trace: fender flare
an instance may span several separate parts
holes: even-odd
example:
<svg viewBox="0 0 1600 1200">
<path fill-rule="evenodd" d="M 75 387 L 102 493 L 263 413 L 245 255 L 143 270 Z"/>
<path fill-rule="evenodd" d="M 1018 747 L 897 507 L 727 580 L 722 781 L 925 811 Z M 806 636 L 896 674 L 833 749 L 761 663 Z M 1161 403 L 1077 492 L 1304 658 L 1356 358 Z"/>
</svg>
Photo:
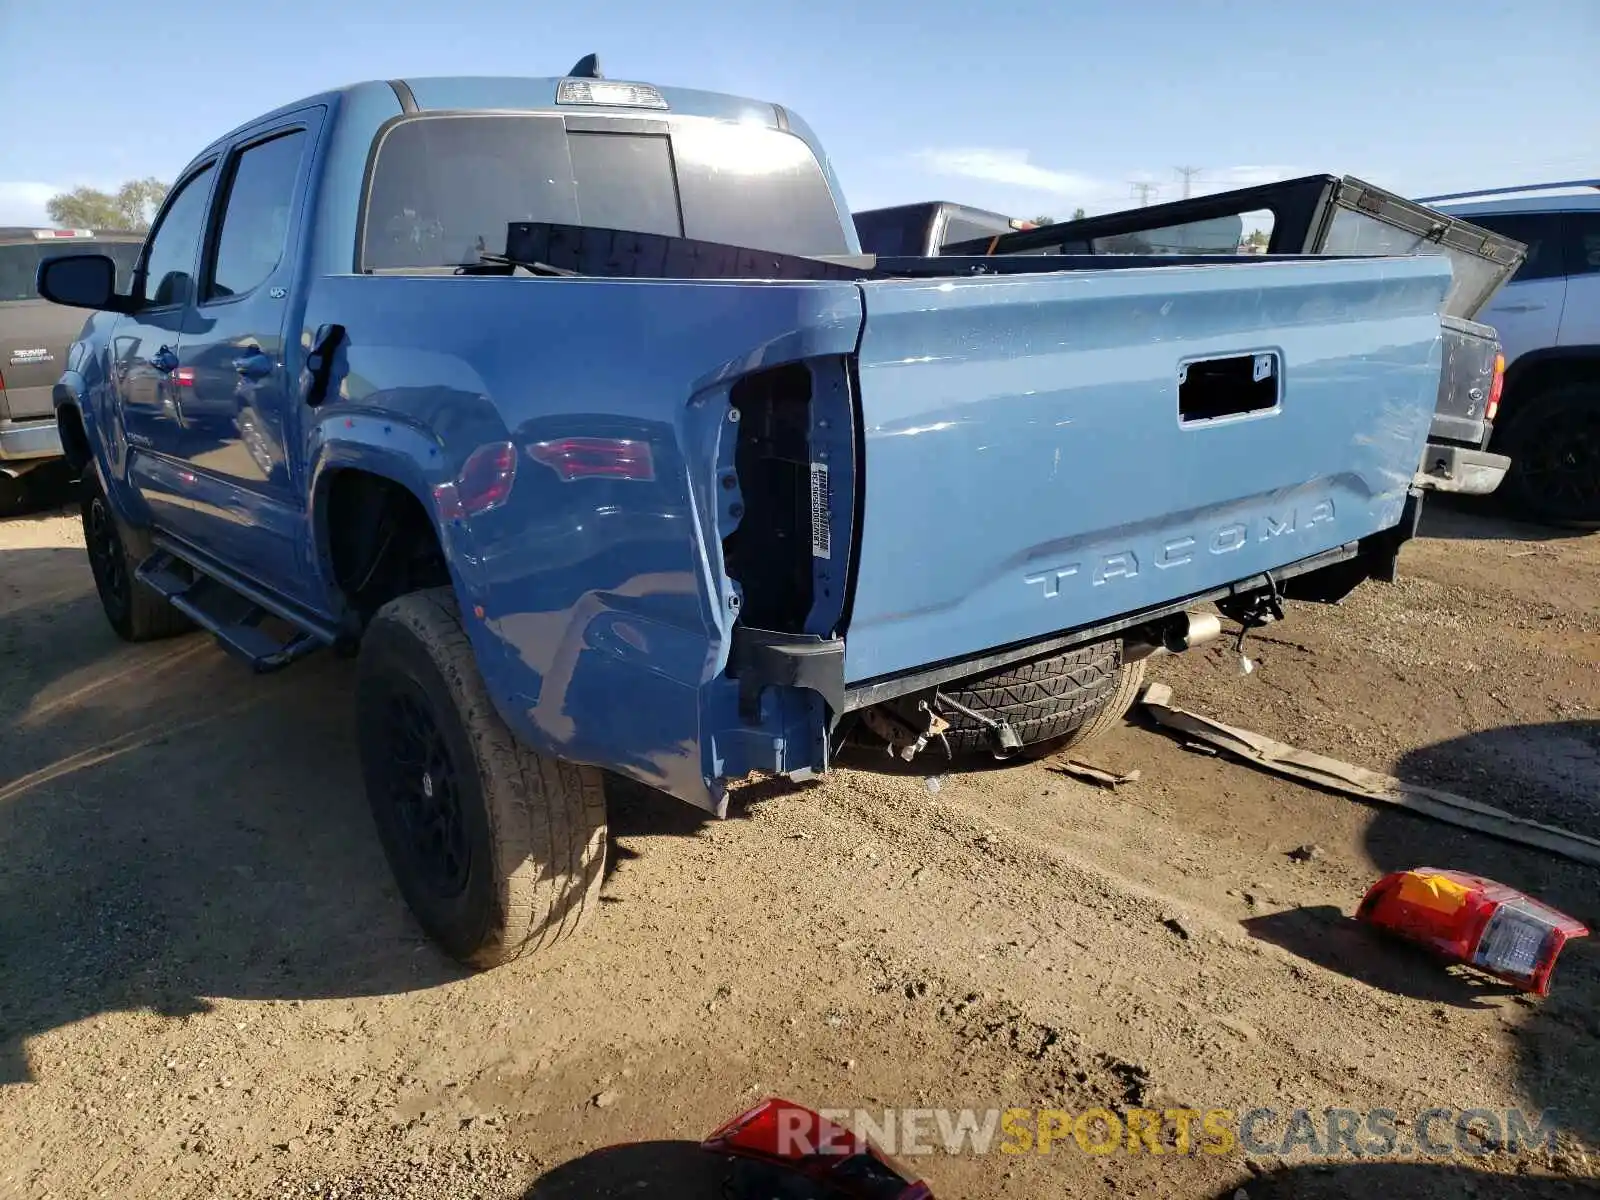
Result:
<svg viewBox="0 0 1600 1200">
<path fill-rule="evenodd" d="M 115 516 L 128 528 L 143 530 L 150 524 L 148 511 L 139 495 L 127 482 L 125 461 L 127 450 L 125 442 L 114 448 L 105 435 L 95 405 L 86 398 L 91 392 L 90 384 L 80 370 L 67 370 L 52 387 L 52 402 L 57 428 L 65 451 L 69 443 L 69 436 L 63 422 L 64 410 L 74 413 L 81 427 L 88 452 L 86 461 L 78 467 L 79 473 L 92 468 Z M 120 462 L 113 457 L 113 449 L 120 450 Z"/>
<path fill-rule="evenodd" d="M 307 516 L 315 569 L 332 597 L 339 588 L 332 569 L 326 511 L 333 477 L 345 471 L 356 471 L 388 481 L 409 493 L 422 507 L 449 562 L 453 577 L 458 574 L 451 543 L 460 544 L 460 532 L 449 528 L 440 518 L 425 460 L 437 449 L 433 440 L 404 422 L 372 414 L 351 414 L 341 417 L 337 434 L 325 426 L 313 433 L 307 464 Z M 458 591 L 466 580 L 456 579 Z"/>
</svg>

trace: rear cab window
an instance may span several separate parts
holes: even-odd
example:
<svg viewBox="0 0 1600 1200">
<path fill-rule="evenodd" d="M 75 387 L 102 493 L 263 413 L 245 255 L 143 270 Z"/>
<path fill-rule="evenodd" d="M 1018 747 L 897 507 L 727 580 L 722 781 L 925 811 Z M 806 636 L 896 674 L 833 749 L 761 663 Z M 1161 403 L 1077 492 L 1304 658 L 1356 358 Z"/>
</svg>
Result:
<svg viewBox="0 0 1600 1200">
<path fill-rule="evenodd" d="M 941 247 L 954 245 L 982 238 L 990 238 L 1013 232 L 1014 227 L 1008 219 L 998 215 L 991 216 L 971 210 L 955 210 L 950 213 L 941 236 Z"/>
<path fill-rule="evenodd" d="M 74 253 L 109 255 L 117 265 L 117 289 L 126 292 L 143 242 L 136 240 L 105 240 L 86 238 L 52 238 L 0 244 L 0 303 L 38 300 L 35 283 L 37 269 L 43 258 Z"/>
<path fill-rule="evenodd" d="M 846 254 L 846 237 L 821 167 L 805 142 L 785 132 L 696 118 L 650 121 L 619 116 L 614 122 L 591 113 L 571 122 L 561 114 L 451 113 L 401 117 L 378 135 L 371 161 L 360 235 L 360 267 L 365 270 L 423 269 L 476 264 L 481 253 L 503 253 L 510 222 L 550 222 L 688 237 L 796 255 Z"/>
</svg>

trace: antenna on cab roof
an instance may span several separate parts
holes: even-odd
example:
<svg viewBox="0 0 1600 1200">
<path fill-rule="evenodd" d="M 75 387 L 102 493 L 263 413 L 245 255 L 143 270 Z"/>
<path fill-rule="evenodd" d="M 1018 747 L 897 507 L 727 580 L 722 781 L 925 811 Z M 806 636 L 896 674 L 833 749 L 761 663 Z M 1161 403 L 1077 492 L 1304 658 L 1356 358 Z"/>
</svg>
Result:
<svg viewBox="0 0 1600 1200">
<path fill-rule="evenodd" d="M 566 75 L 570 78 L 580 78 L 603 79 L 604 77 L 601 72 L 597 54 L 591 53 L 580 59 Z"/>
</svg>

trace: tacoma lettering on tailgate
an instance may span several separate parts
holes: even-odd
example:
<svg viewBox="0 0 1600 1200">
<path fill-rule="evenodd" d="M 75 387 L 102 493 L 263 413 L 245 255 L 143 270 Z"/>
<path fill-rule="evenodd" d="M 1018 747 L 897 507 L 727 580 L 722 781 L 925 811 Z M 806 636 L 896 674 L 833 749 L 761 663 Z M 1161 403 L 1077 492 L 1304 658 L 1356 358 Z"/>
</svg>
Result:
<svg viewBox="0 0 1600 1200">
<path fill-rule="evenodd" d="M 1066 579 L 1088 578 L 1093 586 L 1102 586 L 1119 579 L 1137 577 L 1145 563 L 1160 571 L 1187 565 L 1203 555 L 1219 556 L 1237 551 L 1253 541 L 1264 542 L 1307 531 L 1334 519 L 1333 499 L 1327 498 L 1280 512 L 1265 512 L 1249 519 L 1230 521 L 1204 533 L 1171 536 L 1154 547 L 1130 548 L 1099 554 L 1088 562 L 1073 562 L 1024 576 L 1025 585 L 1040 588 L 1043 599 L 1058 596 Z"/>
</svg>

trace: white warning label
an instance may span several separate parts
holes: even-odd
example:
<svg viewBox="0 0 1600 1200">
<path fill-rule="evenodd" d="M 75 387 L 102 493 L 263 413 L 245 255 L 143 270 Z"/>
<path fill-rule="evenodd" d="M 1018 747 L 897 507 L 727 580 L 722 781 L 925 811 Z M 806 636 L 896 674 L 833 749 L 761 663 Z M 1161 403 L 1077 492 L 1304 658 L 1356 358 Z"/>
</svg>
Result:
<svg viewBox="0 0 1600 1200">
<path fill-rule="evenodd" d="M 813 557 L 827 559 L 831 557 L 830 502 L 829 469 L 825 463 L 813 462 L 811 466 L 811 536 Z"/>
</svg>

